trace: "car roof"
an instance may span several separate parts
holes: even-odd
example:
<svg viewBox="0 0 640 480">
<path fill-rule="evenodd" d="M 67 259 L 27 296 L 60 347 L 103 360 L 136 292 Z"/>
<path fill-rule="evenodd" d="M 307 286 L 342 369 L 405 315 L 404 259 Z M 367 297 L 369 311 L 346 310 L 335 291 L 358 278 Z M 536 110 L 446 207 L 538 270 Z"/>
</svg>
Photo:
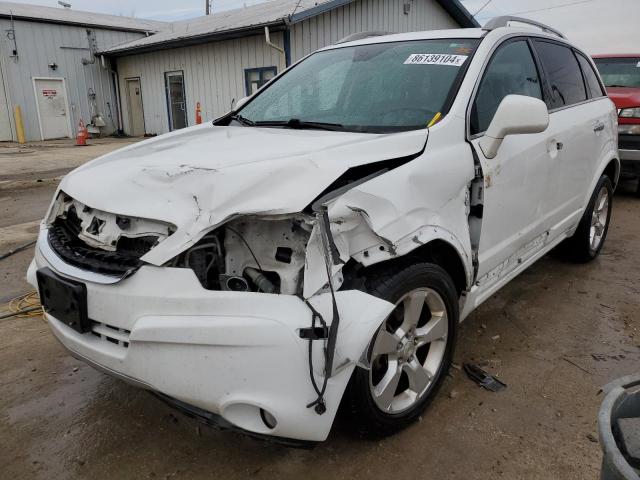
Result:
<svg viewBox="0 0 640 480">
<path fill-rule="evenodd" d="M 459 29 L 438 30 L 411 32 L 405 33 L 389 34 L 371 33 L 372 36 L 368 36 L 357 40 L 339 42 L 334 44 L 324 48 L 326 49 L 339 48 L 339 47 L 391 42 L 409 41 L 435 39 L 476 39 L 481 38 L 488 32 L 480 28 L 467 28 Z"/>
<path fill-rule="evenodd" d="M 627 53 L 623 54 L 600 54 L 592 55 L 592 58 L 597 58 L 595 59 L 604 58 L 633 58 L 640 57 L 640 53 Z"/>
<path fill-rule="evenodd" d="M 530 35 L 545 38 L 554 39 L 572 46 L 571 42 L 556 35 L 541 31 L 539 29 L 526 26 L 519 27 L 513 26 L 504 26 L 492 30 L 488 30 L 481 28 L 472 28 L 436 30 L 389 34 L 382 32 L 364 32 L 360 34 L 361 38 L 350 41 L 348 37 L 343 40 L 319 50 L 327 50 L 349 46 L 354 46 L 381 43 L 423 40 L 452 39 L 480 39 L 492 34 L 496 38 L 517 34 Z"/>
</svg>

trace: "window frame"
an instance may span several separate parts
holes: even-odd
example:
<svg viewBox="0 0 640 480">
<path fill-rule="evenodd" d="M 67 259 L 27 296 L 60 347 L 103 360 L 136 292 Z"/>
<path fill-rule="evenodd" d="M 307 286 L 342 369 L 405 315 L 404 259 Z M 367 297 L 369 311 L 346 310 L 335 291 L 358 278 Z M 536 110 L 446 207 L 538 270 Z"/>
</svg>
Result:
<svg viewBox="0 0 640 480">
<path fill-rule="evenodd" d="M 540 82 L 542 96 L 542 100 L 548 105 L 547 101 L 549 94 L 546 78 L 539 59 L 533 47 L 531 36 L 519 33 L 504 38 L 499 42 L 495 44 L 487 56 L 479 74 L 467 107 L 466 116 L 466 135 L 468 140 L 476 139 L 485 136 L 487 130 L 477 133 L 471 134 L 471 115 L 481 84 L 484 79 L 486 72 L 494 58 L 500 49 L 508 44 L 520 41 L 524 41 L 527 45 L 535 65 Z"/>
<path fill-rule="evenodd" d="M 260 86 L 258 88 L 255 93 L 257 93 L 261 88 L 267 84 L 272 80 L 278 76 L 278 68 L 275 64 L 270 66 L 247 68 L 244 69 L 245 91 L 245 95 L 249 96 L 253 95 L 250 88 L 251 82 L 249 78 L 249 74 L 255 72 L 259 73 L 261 82 L 263 79 L 263 73 L 269 71 L 274 71 L 274 76 L 267 80 Z"/>
<path fill-rule="evenodd" d="M 577 49 L 573 49 L 575 54 L 578 59 L 578 63 L 582 72 L 584 81 L 586 86 L 589 93 L 589 99 L 600 99 L 604 97 L 608 97 L 606 92 L 606 88 L 603 83 L 601 76 L 597 67 L 591 58 Z M 596 97 L 591 97 L 591 90 L 588 86 L 586 75 L 582 67 L 579 57 L 582 57 L 588 64 L 591 68 L 595 75 L 599 86 L 601 91 L 601 95 Z"/>
<path fill-rule="evenodd" d="M 569 49 L 573 54 L 576 59 L 581 75 L 587 98 L 582 101 L 568 105 L 552 108 L 549 103 L 547 103 L 549 115 L 553 113 L 585 104 L 589 102 L 596 101 L 606 96 L 598 97 L 590 97 L 590 90 L 587 85 L 584 73 L 577 57 L 578 53 L 584 55 L 580 51 L 570 44 L 545 37 L 536 37 L 535 40 L 550 43 L 554 43 L 558 45 Z M 549 94 L 550 94 L 551 90 L 549 78 L 540 59 L 538 58 L 541 67 L 544 73 L 545 81 Z M 535 49 L 535 42 L 533 42 L 533 47 L 535 51 L 536 55 L 539 53 Z M 603 86 L 601 80 L 599 79 L 601 87 Z M 551 94 L 548 99 L 552 99 Z"/>
<path fill-rule="evenodd" d="M 540 58 L 534 44 L 536 40 L 551 42 L 570 49 L 576 54 L 580 54 L 589 59 L 587 55 L 570 44 L 561 40 L 533 33 L 515 33 L 504 37 L 493 46 L 485 60 L 478 76 L 468 103 L 466 111 L 466 138 L 469 141 L 485 136 L 486 132 L 480 132 L 472 135 L 470 127 L 472 108 L 485 72 L 498 49 L 508 42 L 515 41 L 519 39 L 526 39 L 534 59 L 542 84 L 543 100 L 547 105 L 548 111 L 550 115 L 568 108 L 572 108 L 586 103 L 600 100 L 603 98 L 609 98 L 606 94 L 601 97 L 588 98 L 583 102 L 551 109 L 549 106 L 549 101 L 552 97 L 547 74 L 543 66 Z M 606 89 L 599 74 L 598 79 L 605 93 Z M 578 63 L 582 75 L 583 75 L 579 61 Z M 585 82 L 585 91 L 587 91 L 587 87 Z"/>
</svg>

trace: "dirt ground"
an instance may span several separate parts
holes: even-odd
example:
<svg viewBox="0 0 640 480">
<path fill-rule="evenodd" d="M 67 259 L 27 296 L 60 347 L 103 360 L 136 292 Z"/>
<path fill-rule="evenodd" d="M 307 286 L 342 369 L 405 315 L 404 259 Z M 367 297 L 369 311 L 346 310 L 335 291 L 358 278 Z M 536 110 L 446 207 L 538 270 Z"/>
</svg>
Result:
<svg viewBox="0 0 640 480">
<path fill-rule="evenodd" d="M 42 479 L 101 478 L 223 478 L 229 480 L 244 478 L 328 478 L 597 479 L 602 455 L 597 440 L 596 415 L 602 398 L 598 389 L 608 381 L 640 370 L 640 201 L 628 191 L 616 194 L 609 238 L 600 259 L 588 265 L 573 265 L 548 255 L 484 304 L 461 326 L 455 362 L 479 362 L 509 385 L 499 394 L 480 389 L 455 367 L 440 394 L 420 421 L 396 436 L 376 442 L 355 439 L 343 418 L 337 421 L 329 439 L 312 450 L 290 449 L 207 428 L 171 409 L 151 395 L 98 372 L 65 354 L 41 318 L 0 320 L 0 478 Z M 85 160 L 127 142 L 110 141 L 81 150 L 63 145 L 30 147 L 32 152 L 4 154 L 0 149 L 0 253 L 32 239 L 60 175 Z M 29 289 L 23 278 L 33 251 L 25 251 L 0 262 L 0 304 Z"/>
</svg>

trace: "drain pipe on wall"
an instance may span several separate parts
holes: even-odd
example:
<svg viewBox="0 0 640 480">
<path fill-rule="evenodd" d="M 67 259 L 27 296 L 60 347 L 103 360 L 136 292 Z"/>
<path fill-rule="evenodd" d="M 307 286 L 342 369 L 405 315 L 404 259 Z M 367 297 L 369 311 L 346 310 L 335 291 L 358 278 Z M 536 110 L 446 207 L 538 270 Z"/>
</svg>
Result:
<svg viewBox="0 0 640 480">
<path fill-rule="evenodd" d="M 286 56 L 284 48 L 282 48 L 275 44 L 271 42 L 270 38 L 270 34 L 269 27 L 265 25 L 264 29 L 265 35 L 265 41 L 267 45 L 274 49 L 278 51 L 282 57 L 283 64 L 284 64 L 286 69 Z"/>
<path fill-rule="evenodd" d="M 109 90 L 112 94 L 112 85 L 115 90 L 115 95 L 116 119 L 117 124 L 116 127 L 116 131 L 119 133 L 123 132 L 124 126 L 122 115 L 122 110 L 120 104 L 120 96 L 119 77 L 117 72 L 111 67 L 111 62 L 107 66 L 105 59 L 105 55 L 100 55 L 100 64 L 103 69 L 107 70 L 110 74 L 110 79 Z"/>
</svg>

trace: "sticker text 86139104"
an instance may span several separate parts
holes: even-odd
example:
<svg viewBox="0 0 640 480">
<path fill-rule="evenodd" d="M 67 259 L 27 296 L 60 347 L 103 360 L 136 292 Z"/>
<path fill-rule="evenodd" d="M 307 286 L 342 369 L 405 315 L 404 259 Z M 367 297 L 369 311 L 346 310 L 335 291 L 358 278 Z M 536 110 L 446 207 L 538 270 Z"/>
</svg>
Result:
<svg viewBox="0 0 640 480">
<path fill-rule="evenodd" d="M 468 56 L 464 55 L 438 54 L 412 54 L 405 60 L 404 64 L 434 65 L 445 65 L 459 67 L 463 65 Z"/>
</svg>

